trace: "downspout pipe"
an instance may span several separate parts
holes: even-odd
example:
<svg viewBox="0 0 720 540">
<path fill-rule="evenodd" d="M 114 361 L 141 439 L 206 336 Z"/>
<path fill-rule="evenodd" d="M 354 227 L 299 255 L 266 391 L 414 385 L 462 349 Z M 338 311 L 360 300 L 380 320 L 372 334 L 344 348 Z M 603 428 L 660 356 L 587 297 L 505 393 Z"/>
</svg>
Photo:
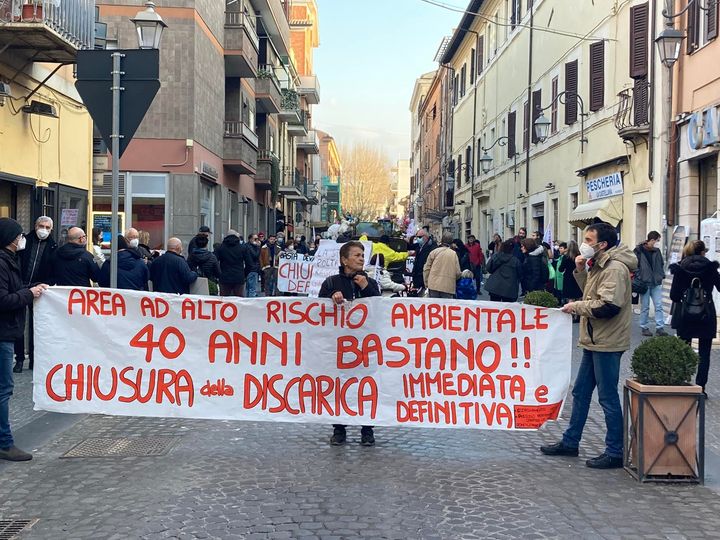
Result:
<svg viewBox="0 0 720 540">
<path fill-rule="evenodd" d="M 654 157 L 655 155 L 655 111 L 656 73 L 656 50 L 654 45 L 654 41 L 657 31 L 657 0 L 651 0 L 651 33 L 650 46 L 651 50 L 650 59 L 650 77 L 649 102 L 648 106 L 649 112 L 649 136 L 648 159 L 648 177 L 651 182 L 654 181 L 655 171 Z"/>
<path fill-rule="evenodd" d="M 534 6 L 531 6 L 530 13 L 529 38 L 528 65 L 528 107 L 529 113 L 526 121 L 529 122 L 528 130 L 528 142 L 526 150 L 526 169 L 525 194 L 529 197 L 530 187 L 530 151 L 532 140 L 532 134 L 533 124 L 532 119 L 534 112 L 532 108 L 532 97 L 533 75 L 532 64 L 533 66 L 533 46 L 534 24 Z M 528 223 L 522 224 L 527 227 Z"/>
</svg>

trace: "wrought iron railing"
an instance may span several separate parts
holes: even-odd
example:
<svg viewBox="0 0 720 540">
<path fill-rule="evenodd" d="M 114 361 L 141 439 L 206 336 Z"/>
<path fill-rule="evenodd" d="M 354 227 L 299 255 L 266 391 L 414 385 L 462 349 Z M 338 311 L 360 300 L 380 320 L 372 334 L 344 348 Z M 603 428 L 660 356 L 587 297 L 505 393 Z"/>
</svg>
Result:
<svg viewBox="0 0 720 540">
<path fill-rule="evenodd" d="M 622 131 L 632 128 L 647 128 L 649 120 L 649 84 L 645 81 L 637 81 L 634 87 L 623 90 L 618 95 L 619 102 L 617 112 L 615 118 L 615 126 L 618 131 Z"/>
<path fill-rule="evenodd" d="M 78 50 L 94 48 L 95 10 L 95 0 L 10 0 L 10 11 L 4 10 L 3 17 L 0 23 L 24 22 L 41 23 L 57 33 Z"/>
</svg>

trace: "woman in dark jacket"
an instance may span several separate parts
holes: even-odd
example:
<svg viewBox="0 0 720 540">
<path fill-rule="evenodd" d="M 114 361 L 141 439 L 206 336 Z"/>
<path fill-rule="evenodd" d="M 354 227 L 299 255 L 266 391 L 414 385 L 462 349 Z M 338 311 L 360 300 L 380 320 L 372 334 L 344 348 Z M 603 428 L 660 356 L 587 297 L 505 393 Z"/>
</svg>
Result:
<svg viewBox="0 0 720 540">
<path fill-rule="evenodd" d="M 708 378 L 712 342 L 717 332 L 717 321 L 714 303 L 710 301 L 707 317 L 702 321 L 682 321 L 680 306 L 684 294 L 690 287 L 694 279 L 699 279 L 701 286 L 707 292 L 708 298 L 712 299 L 713 288 L 720 291 L 720 275 L 718 271 L 719 265 L 717 261 L 711 261 L 705 257 L 706 247 L 703 241 L 691 241 L 685 247 L 683 252 L 684 256 L 681 262 L 670 266 L 670 270 L 673 275 L 670 297 L 673 302 L 672 328 L 677 330 L 678 337 L 689 343 L 694 338 L 698 338 L 700 361 L 696 378 L 696 384 L 702 386 L 704 394 Z"/>
<path fill-rule="evenodd" d="M 208 238 L 204 236 L 198 235 L 195 239 L 195 249 L 188 255 L 188 264 L 191 270 L 197 272 L 199 276 L 204 277 L 215 283 L 219 282 L 220 274 L 220 265 L 215 255 L 207 249 L 208 242 Z"/>
<path fill-rule="evenodd" d="M 455 250 L 459 260 L 461 271 L 468 270 L 472 271 L 472 267 L 470 259 L 470 255 L 469 251 L 462 241 L 458 239 L 454 239 L 450 247 Z"/>
<path fill-rule="evenodd" d="M 525 257 L 523 262 L 522 277 L 522 282 L 524 293 L 541 290 L 544 290 L 549 277 L 548 262 L 546 249 L 541 245 L 537 245 L 536 241 L 530 238 L 524 238 L 521 243 L 521 249 Z"/>
<path fill-rule="evenodd" d="M 220 296 L 244 296 L 244 287 L 246 279 L 245 268 L 245 251 L 236 232 L 231 230 L 225 237 L 221 245 L 215 252 L 215 254 L 220 264 L 221 271 L 220 280 Z"/>
<path fill-rule="evenodd" d="M 509 240 L 502 243 L 500 249 L 492 256 L 487 264 L 486 269 L 490 274 L 485 285 L 485 290 L 489 293 L 491 301 L 514 302 L 517 300 L 519 287 L 521 278 L 521 265 L 518 259 L 513 255 L 514 245 L 513 240 Z"/>
<path fill-rule="evenodd" d="M 568 241 L 566 251 L 562 258 L 560 266 L 557 270 L 563 274 L 562 299 L 569 301 L 574 301 L 582 298 L 583 293 L 574 277 L 573 273 L 576 267 L 575 260 L 580 254 L 578 246 L 575 241 Z"/>
</svg>

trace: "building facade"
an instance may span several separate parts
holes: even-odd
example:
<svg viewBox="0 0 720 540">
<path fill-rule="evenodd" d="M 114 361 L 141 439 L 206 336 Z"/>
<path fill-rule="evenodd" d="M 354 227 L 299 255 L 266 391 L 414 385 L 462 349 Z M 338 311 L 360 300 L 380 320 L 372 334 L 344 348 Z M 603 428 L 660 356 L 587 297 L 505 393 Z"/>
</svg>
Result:
<svg viewBox="0 0 720 540">
<path fill-rule="evenodd" d="M 43 215 L 51 216 L 55 223 L 53 234 L 60 243 L 64 241 L 69 227 L 78 225 L 87 229 L 92 177 L 92 122 L 74 87 L 73 68 L 78 50 L 94 47 L 94 2 L 86 0 L 71 0 L 39 10 L 27 9 L 20 0 L 0 2 L 0 217 L 11 217 L 20 222 L 26 232 L 32 230 L 36 218 Z"/>
<path fill-rule="evenodd" d="M 318 137 L 320 142 L 320 152 L 321 198 L 321 205 L 314 207 L 313 211 L 317 217 L 312 219 L 318 231 L 335 223 L 339 223 L 342 216 L 341 186 L 342 182 L 342 165 L 338 148 L 333 137 L 327 133 L 317 130 Z"/>
<path fill-rule="evenodd" d="M 409 107 L 411 118 L 411 146 L 410 165 L 411 173 L 410 198 L 410 208 L 409 217 L 421 223 L 423 208 L 421 174 L 424 174 L 423 167 L 423 144 L 422 137 L 423 133 L 422 116 L 421 110 L 436 72 L 436 71 L 424 74 L 418 78 L 415 83 Z"/>
<path fill-rule="evenodd" d="M 650 229 L 664 231 L 663 186 L 667 168 L 663 164 L 662 124 L 655 117 L 653 102 L 659 103 L 665 95 L 660 64 L 650 37 L 661 15 L 656 2 L 602 0 L 578 3 L 570 10 L 562 0 L 473 0 L 442 54 L 441 62 L 452 82 L 448 94 L 450 113 L 447 124 L 449 156 L 444 189 L 454 188 L 454 216 L 463 238 L 474 233 L 485 246 L 495 232 L 504 238 L 514 236 L 520 227 L 539 232 L 547 240 L 579 240 L 581 229 L 598 218 L 616 225 L 623 242 L 632 245 L 642 240 Z M 538 119 L 547 126 L 546 138 L 534 128 Z"/>
</svg>

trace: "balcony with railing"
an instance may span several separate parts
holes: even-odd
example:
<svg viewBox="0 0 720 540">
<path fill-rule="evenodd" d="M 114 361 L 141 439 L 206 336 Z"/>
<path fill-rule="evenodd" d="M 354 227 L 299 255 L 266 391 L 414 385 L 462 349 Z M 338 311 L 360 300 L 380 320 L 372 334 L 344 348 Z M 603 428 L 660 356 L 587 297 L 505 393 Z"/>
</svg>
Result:
<svg viewBox="0 0 720 540">
<path fill-rule="evenodd" d="M 287 123 L 294 122 L 296 125 L 300 120 L 300 113 L 301 113 L 299 96 L 297 92 L 283 89 L 281 95 L 281 105 L 279 115 L 280 120 Z"/>
<path fill-rule="evenodd" d="M 320 103 L 320 87 L 318 77 L 314 75 L 310 76 L 300 76 L 300 83 L 298 87 L 298 92 L 305 97 L 306 101 L 310 104 L 316 105 Z"/>
<path fill-rule="evenodd" d="M 255 77 L 257 73 L 258 63 L 259 40 L 254 20 L 243 10 L 244 2 L 240 1 L 237 10 L 225 12 L 224 44 L 225 54 L 225 71 L 227 77 Z"/>
<path fill-rule="evenodd" d="M 622 91 L 618 94 L 619 102 L 615 118 L 615 125 L 620 137 L 625 140 L 630 140 L 638 138 L 646 138 L 649 134 L 649 86 L 647 82 L 643 80 L 637 80 L 634 87 Z"/>
<path fill-rule="evenodd" d="M 35 0 L 30 2 L 23 0 L 0 0 L 0 51 L 7 50 L 29 61 L 60 63 L 75 63 L 77 50 L 94 49 L 95 0 Z"/>
<path fill-rule="evenodd" d="M 307 136 L 309 132 L 309 118 L 305 110 L 298 110 L 298 120 L 294 119 L 294 118 L 287 123 L 287 130 L 290 135 L 295 136 Z"/>
<path fill-rule="evenodd" d="M 276 114 L 280 112 L 282 103 L 282 96 L 280 83 L 275 73 L 275 67 L 271 65 L 262 65 L 258 71 L 257 78 L 255 82 L 256 88 L 256 95 L 257 111 L 263 113 L 272 114 Z"/>
<path fill-rule="evenodd" d="M 261 149 L 258 153 L 257 164 L 257 171 L 255 175 L 255 186 L 261 189 L 269 190 L 272 189 L 273 179 L 276 178 L 276 182 L 279 184 L 280 175 L 279 160 L 273 151 Z"/>
<path fill-rule="evenodd" d="M 258 136 L 251 128 L 241 121 L 225 121 L 224 144 L 224 162 L 225 166 L 232 170 L 241 174 L 255 174 L 257 169 L 258 149 Z"/>
<path fill-rule="evenodd" d="M 303 151 L 307 154 L 320 154 L 320 143 L 319 138 L 315 130 L 310 130 L 306 136 L 301 137 L 297 139 L 297 148 Z"/>
<path fill-rule="evenodd" d="M 307 201 L 306 190 L 307 180 L 303 177 L 301 175 L 299 170 L 295 169 L 294 171 L 288 171 L 285 182 L 279 187 L 279 193 L 287 200 L 305 202 Z"/>
</svg>

